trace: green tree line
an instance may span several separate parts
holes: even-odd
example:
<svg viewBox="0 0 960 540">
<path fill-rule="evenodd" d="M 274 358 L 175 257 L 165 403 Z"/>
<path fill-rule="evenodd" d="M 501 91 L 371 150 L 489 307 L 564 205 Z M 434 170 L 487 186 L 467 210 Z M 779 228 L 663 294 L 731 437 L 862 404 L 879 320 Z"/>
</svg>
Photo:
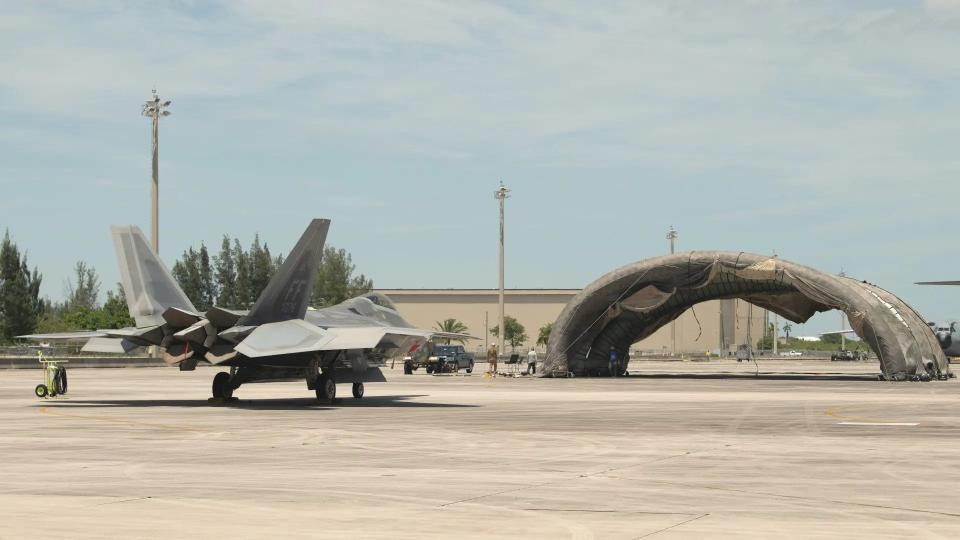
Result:
<svg viewBox="0 0 960 540">
<path fill-rule="evenodd" d="M 267 284 L 276 273 L 284 259 L 282 255 L 273 256 L 267 243 L 261 244 L 258 234 L 246 250 L 239 240 L 225 235 L 218 254 L 211 256 L 206 246 L 202 242 L 198 248 L 189 247 L 175 263 L 171 272 L 185 293 L 199 310 L 206 310 L 214 306 L 232 309 L 247 309 L 251 307 Z M 326 307 L 370 291 L 373 287 L 373 281 L 362 274 L 355 275 L 356 269 L 351 256 L 346 250 L 327 245 L 324 250 L 311 298 L 310 305 L 314 307 Z"/>
</svg>

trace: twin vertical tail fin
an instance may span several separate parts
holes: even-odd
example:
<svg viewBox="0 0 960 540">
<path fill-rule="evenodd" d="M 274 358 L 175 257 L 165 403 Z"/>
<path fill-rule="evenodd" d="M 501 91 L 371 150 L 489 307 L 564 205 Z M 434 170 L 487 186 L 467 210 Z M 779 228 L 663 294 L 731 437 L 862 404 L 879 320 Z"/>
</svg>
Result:
<svg viewBox="0 0 960 540">
<path fill-rule="evenodd" d="M 261 294 L 241 324 L 251 326 L 304 318 L 317 275 L 330 222 L 328 219 L 313 219 L 295 246 Z"/>
<path fill-rule="evenodd" d="M 165 324 L 163 313 L 169 308 L 174 308 L 191 313 L 197 313 L 196 309 L 160 259 L 153 251 L 140 229 L 135 226 L 111 226 L 123 288 L 131 316 L 135 319 L 137 327 L 145 327 Z"/>
<path fill-rule="evenodd" d="M 200 314 L 150 247 L 142 232 L 135 226 L 114 226 L 112 230 L 123 286 L 131 316 L 136 320 L 137 329 L 112 332 L 111 336 L 123 338 L 140 345 L 159 345 L 166 348 L 165 360 L 172 364 L 180 363 L 199 351 L 208 351 L 215 356 L 206 358 L 215 363 L 233 355 L 233 344 L 244 340 L 254 327 L 304 318 L 317 275 L 330 222 L 326 219 L 314 219 L 247 314 L 218 308 L 211 309 L 205 316 Z M 279 333 L 289 338 L 290 328 L 284 327 Z M 278 329 L 257 328 L 269 333 Z"/>
</svg>

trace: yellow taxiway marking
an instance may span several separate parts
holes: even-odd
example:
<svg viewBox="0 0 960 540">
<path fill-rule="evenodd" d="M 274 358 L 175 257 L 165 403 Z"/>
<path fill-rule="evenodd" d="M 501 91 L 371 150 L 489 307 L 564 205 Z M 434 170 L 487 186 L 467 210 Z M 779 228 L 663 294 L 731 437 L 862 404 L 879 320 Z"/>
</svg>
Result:
<svg viewBox="0 0 960 540">
<path fill-rule="evenodd" d="M 76 418 L 99 421 L 143 427 L 169 430 L 194 432 L 201 433 L 208 433 L 212 431 L 200 428 L 193 428 L 174 425 L 118 419 L 97 415 L 83 415 L 52 410 L 47 407 L 41 407 L 38 411 L 42 414 L 72 418 Z"/>
</svg>

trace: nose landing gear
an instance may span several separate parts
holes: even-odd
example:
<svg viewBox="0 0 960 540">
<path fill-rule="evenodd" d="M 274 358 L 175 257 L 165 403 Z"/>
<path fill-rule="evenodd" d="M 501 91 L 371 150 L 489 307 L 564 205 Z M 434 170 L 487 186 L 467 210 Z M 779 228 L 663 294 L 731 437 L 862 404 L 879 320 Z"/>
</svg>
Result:
<svg viewBox="0 0 960 540">
<path fill-rule="evenodd" d="M 214 399 L 219 399 L 228 400 L 232 398 L 234 389 L 231 380 L 231 375 L 226 372 L 220 372 L 215 375 L 212 384 L 212 393 Z"/>
</svg>

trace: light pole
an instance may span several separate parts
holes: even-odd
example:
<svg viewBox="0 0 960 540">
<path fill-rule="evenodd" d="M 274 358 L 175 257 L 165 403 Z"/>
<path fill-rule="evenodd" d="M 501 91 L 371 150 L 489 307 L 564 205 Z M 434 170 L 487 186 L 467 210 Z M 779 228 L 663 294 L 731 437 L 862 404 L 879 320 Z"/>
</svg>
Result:
<svg viewBox="0 0 960 540">
<path fill-rule="evenodd" d="M 670 253 L 674 255 L 676 241 L 678 237 L 678 232 L 671 224 L 666 237 L 670 243 Z M 677 351 L 676 342 L 676 320 L 674 319 L 671 323 L 671 334 L 672 352 L 672 356 L 676 356 Z"/>
<path fill-rule="evenodd" d="M 152 245 L 155 253 L 159 254 L 158 198 L 159 191 L 158 184 L 158 137 L 159 117 L 168 116 L 172 113 L 166 108 L 171 104 L 170 100 L 162 102 L 157 94 L 156 89 L 152 89 L 153 99 L 145 102 L 142 108 L 142 115 L 152 119 L 152 179 L 151 202 L 151 235 Z"/>
<path fill-rule="evenodd" d="M 778 356 L 778 345 L 779 319 L 778 314 L 774 311 L 774 322 L 772 335 L 773 343 L 773 356 L 776 357 Z M 778 258 L 777 250 L 773 250 L 773 257 L 774 259 Z"/>
<path fill-rule="evenodd" d="M 498 295 L 499 313 L 498 340 L 498 355 L 503 354 L 505 332 L 504 311 L 504 207 L 505 199 L 509 197 L 510 190 L 501 181 L 498 188 L 495 192 L 495 198 L 499 200 L 499 291 Z"/>
<path fill-rule="evenodd" d="M 841 342 L 841 350 L 845 350 L 845 335 L 843 332 L 845 329 L 846 324 L 845 317 L 845 312 L 842 310 L 840 310 L 840 320 L 841 318 L 840 326 L 841 334 L 840 332 Z M 845 272 L 841 269 L 839 276 L 842 277 L 846 277 Z"/>
</svg>

